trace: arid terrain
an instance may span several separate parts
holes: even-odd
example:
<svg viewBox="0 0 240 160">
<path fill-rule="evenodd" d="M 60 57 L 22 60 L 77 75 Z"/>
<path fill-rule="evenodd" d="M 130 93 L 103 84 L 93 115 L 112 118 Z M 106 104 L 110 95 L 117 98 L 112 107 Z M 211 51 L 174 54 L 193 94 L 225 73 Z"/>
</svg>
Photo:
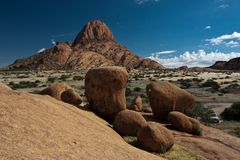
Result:
<svg viewBox="0 0 240 160">
<path fill-rule="evenodd" d="M 42 89 L 54 83 L 63 82 L 75 89 L 81 96 L 83 100 L 82 106 L 88 103 L 85 94 L 85 86 L 84 82 L 86 73 L 85 71 L 70 70 L 68 71 L 44 71 L 40 72 L 28 71 L 6 71 L 0 73 L 0 82 L 4 83 L 16 91 L 6 91 L 2 86 L 1 93 L 1 108 L 8 121 L 1 120 L 1 124 L 10 127 L 8 131 L 3 128 L 3 134 L 0 139 L 4 141 L 4 145 L 11 145 L 13 140 L 16 146 L 12 146 L 10 150 L 4 150 L 0 152 L 0 155 L 5 155 L 3 159 L 16 159 L 19 157 L 24 157 L 28 159 L 33 155 L 39 158 L 44 154 L 45 157 L 69 159 L 75 159 L 84 153 L 88 153 L 90 159 L 99 159 L 98 155 L 106 156 L 110 159 L 156 159 L 161 158 L 186 160 L 195 159 L 220 159 L 238 159 L 240 140 L 237 136 L 240 133 L 233 133 L 234 129 L 239 128 L 240 123 L 234 121 L 226 123 L 215 124 L 202 122 L 203 133 L 201 137 L 177 131 L 172 131 L 175 138 L 175 145 L 171 150 L 163 154 L 152 155 L 131 146 L 124 142 L 120 136 L 110 128 L 108 122 L 101 119 L 92 113 L 86 108 L 72 106 L 46 96 L 37 95 Z M 148 70 L 150 71 L 133 71 L 129 73 L 129 79 L 127 84 L 126 93 L 127 106 L 131 105 L 132 100 L 136 95 L 140 95 L 143 100 L 143 111 L 150 108 L 149 101 L 145 92 L 146 85 L 151 81 L 159 80 L 164 81 L 168 81 L 188 91 L 193 94 L 197 102 L 202 104 L 206 107 L 215 111 L 219 115 L 226 108 L 231 106 L 231 104 L 238 101 L 240 97 L 240 88 L 238 87 L 240 82 L 240 73 L 228 72 L 220 72 L 216 73 L 212 72 L 189 72 L 168 70 L 160 71 Z M 205 87 L 202 85 L 209 80 L 213 80 L 219 84 L 219 88 Z M 152 121 L 153 119 L 151 113 L 143 113 L 146 119 Z M 11 135 L 17 135 L 19 133 L 15 140 L 7 138 Z M 18 148 L 30 150 L 23 154 Z M 131 137 L 124 137 L 128 143 L 132 141 Z M 23 136 L 29 137 L 19 143 L 21 139 L 25 139 Z M 114 148 L 119 148 L 116 155 Z M 57 129 L 53 129 L 56 125 L 61 127 Z M 45 119 L 50 123 L 44 124 Z M 50 150 L 45 148 L 44 146 L 50 147 Z M 87 159 L 85 156 L 81 159 Z M 24 135 L 20 134 L 24 131 Z M 47 139 L 51 138 L 51 142 Z M 37 144 L 40 148 L 36 148 Z M 31 148 L 35 148 L 30 152 Z M 178 154 L 182 154 L 181 158 Z M 11 105 L 11 108 L 6 107 Z M 26 118 L 22 119 L 23 115 Z"/>
<path fill-rule="evenodd" d="M 10 0 L 12 1 L 0 1 L 0 15 L 1 19 L 0 34 L 0 160 L 240 160 L 240 21 L 240 1 L 232 0 L 179 1 L 159 0 L 113 0 L 99 1 L 93 0 L 83 1 L 77 0 L 59 1 L 53 0 L 29 1 Z"/>
</svg>

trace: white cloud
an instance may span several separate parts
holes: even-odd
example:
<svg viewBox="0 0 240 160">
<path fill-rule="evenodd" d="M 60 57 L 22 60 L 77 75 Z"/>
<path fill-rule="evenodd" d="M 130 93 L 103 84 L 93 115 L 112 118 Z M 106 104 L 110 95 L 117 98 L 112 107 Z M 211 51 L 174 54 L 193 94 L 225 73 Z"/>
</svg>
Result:
<svg viewBox="0 0 240 160">
<path fill-rule="evenodd" d="M 208 25 L 208 26 L 205 27 L 205 29 L 211 29 L 212 27 Z"/>
<path fill-rule="evenodd" d="M 161 0 L 135 0 L 136 3 L 140 5 L 148 2 L 159 2 Z"/>
<path fill-rule="evenodd" d="M 230 40 L 232 41 L 226 42 L 226 46 L 229 47 L 234 48 L 235 47 L 239 47 L 240 45 L 240 43 L 236 41 Z"/>
<path fill-rule="evenodd" d="M 56 45 L 56 41 L 53 39 L 51 39 L 51 43 L 54 45 Z"/>
<path fill-rule="evenodd" d="M 213 64 L 217 61 L 227 61 L 231 59 L 236 57 L 240 57 L 240 53 L 234 52 L 228 53 L 218 52 L 218 51 L 206 53 L 204 50 L 200 50 L 196 52 L 191 52 L 187 51 L 182 54 L 181 55 L 169 58 L 161 58 L 161 55 L 152 55 L 149 57 L 148 58 L 152 59 L 158 62 L 168 68 L 174 68 L 186 65 L 189 67 L 205 67 L 209 66 Z"/>
<path fill-rule="evenodd" d="M 40 53 L 46 50 L 47 49 L 43 48 L 39 50 L 38 53 Z"/>
<path fill-rule="evenodd" d="M 219 8 L 224 9 L 229 7 L 229 5 L 227 4 L 223 4 L 219 6 Z"/>
<path fill-rule="evenodd" d="M 231 33 L 233 34 L 228 34 L 224 35 L 214 38 L 210 39 L 206 39 L 206 41 L 207 41 L 212 45 L 219 45 L 224 44 L 228 47 L 238 47 L 239 42 L 238 42 L 240 39 L 240 33 L 236 32 Z"/>
<path fill-rule="evenodd" d="M 168 51 L 163 51 L 152 53 L 152 55 L 157 55 L 170 54 L 176 53 L 176 50 L 166 50 Z"/>
</svg>

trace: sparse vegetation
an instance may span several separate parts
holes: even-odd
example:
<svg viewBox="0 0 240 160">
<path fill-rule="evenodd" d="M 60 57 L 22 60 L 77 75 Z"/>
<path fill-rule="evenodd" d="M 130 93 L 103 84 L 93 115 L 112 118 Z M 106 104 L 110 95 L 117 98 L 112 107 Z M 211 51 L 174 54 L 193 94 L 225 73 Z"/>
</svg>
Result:
<svg viewBox="0 0 240 160">
<path fill-rule="evenodd" d="M 48 82 L 53 83 L 55 82 L 57 78 L 55 77 L 53 77 L 49 76 L 47 80 Z"/>
<path fill-rule="evenodd" d="M 78 80 L 84 80 L 84 77 L 80 76 L 75 76 L 74 75 L 73 80 L 77 81 Z"/>
<path fill-rule="evenodd" d="M 169 160 L 206 160 L 205 158 L 195 153 L 188 148 L 186 148 L 182 146 L 175 144 L 169 151 L 163 154 L 161 153 L 160 153 L 156 155 L 160 155 L 160 156 Z"/>
<path fill-rule="evenodd" d="M 184 79 L 186 80 L 182 79 L 179 79 L 178 81 L 180 84 L 182 89 L 187 89 L 191 87 L 192 86 L 190 82 L 192 81 L 189 79 Z"/>
<path fill-rule="evenodd" d="M 240 122 L 238 121 L 223 121 L 223 122 L 216 125 L 215 127 L 224 131 L 234 136 L 236 136 L 240 138 Z"/>
<path fill-rule="evenodd" d="M 138 137 L 128 136 L 124 136 L 123 139 L 129 144 L 135 147 L 140 149 L 144 149 L 144 148 L 140 143 L 137 138 Z M 162 154 L 167 152 L 166 148 L 162 147 L 161 147 L 160 151 L 157 153 L 154 154 Z"/>
<path fill-rule="evenodd" d="M 138 87 L 135 87 L 134 90 L 135 92 L 139 92 L 142 91 L 142 88 Z"/>
<path fill-rule="evenodd" d="M 127 96 L 131 96 L 132 93 L 131 88 L 127 87 L 125 91 L 125 95 Z"/>
<path fill-rule="evenodd" d="M 71 77 L 71 75 L 68 75 L 64 74 L 60 76 L 62 77 L 58 78 L 60 79 L 58 80 L 65 81 Z"/>
<path fill-rule="evenodd" d="M 199 128 L 195 130 L 194 129 L 192 133 L 193 135 L 202 136 L 203 129 L 201 128 Z"/>
<path fill-rule="evenodd" d="M 142 149 L 142 145 L 140 143 L 137 139 L 137 137 L 129 136 L 124 136 L 123 139 L 129 144 L 137 148 Z"/>
<path fill-rule="evenodd" d="M 212 92 L 216 92 L 219 91 L 219 90 L 221 87 L 217 82 L 211 79 L 207 80 L 206 82 L 202 83 L 202 85 L 200 86 L 205 87 L 210 87 L 210 91 Z"/>
<path fill-rule="evenodd" d="M 224 111 L 224 112 L 221 113 L 221 117 L 225 120 L 233 120 L 240 121 L 240 102 L 236 102 L 235 104 L 234 102 L 230 108 L 226 108 Z"/>
<path fill-rule="evenodd" d="M 39 85 L 35 82 L 25 81 L 21 81 L 18 83 L 10 82 L 9 85 L 12 89 L 16 89 L 27 88 L 34 88 L 38 86 Z"/>
<path fill-rule="evenodd" d="M 190 117 L 196 118 L 200 118 L 203 122 L 208 122 L 210 121 L 210 117 L 213 112 L 212 110 L 204 106 L 204 104 L 200 102 L 195 102 L 192 109 L 188 114 Z"/>
</svg>

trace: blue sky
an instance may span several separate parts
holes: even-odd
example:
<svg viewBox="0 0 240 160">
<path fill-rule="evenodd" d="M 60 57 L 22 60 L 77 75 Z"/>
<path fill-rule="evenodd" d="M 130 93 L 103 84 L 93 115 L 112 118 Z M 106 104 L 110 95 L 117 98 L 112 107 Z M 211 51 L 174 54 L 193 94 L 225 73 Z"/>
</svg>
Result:
<svg viewBox="0 0 240 160">
<path fill-rule="evenodd" d="M 107 24 L 111 29 L 115 37 L 119 42 L 127 47 L 134 52 L 144 57 L 149 57 L 158 61 L 168 67 L 175 67 L 183 65 L 196 66 L 207 66 L 217 60 L 226 60 L 240 55 L 240 0 L 100 0 L 20 0 L 1 0 L 0 5 L 0 17 L 1 21 L 0 26 L 0 67 L 13 62 L 16 58 L 25 57 L 37 53 L 40 49 L 54 46 L 51 41 L 72 41 L 85 23 L 94 19 L 99 19 Z"/>
</svg>

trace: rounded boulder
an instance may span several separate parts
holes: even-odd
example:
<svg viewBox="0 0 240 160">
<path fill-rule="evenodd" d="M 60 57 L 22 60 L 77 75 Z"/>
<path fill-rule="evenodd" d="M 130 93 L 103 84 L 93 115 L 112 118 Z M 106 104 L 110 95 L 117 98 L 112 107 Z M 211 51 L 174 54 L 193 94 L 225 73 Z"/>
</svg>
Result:
<svg viewBox="0 0 240 160">
<path fill-rule="evenodd" d="M 89 103 L 90 108 L 96 113 L 100 115 L 102 117 L 108 120 L 113 120 L 117 113 L 121 111 L 126 109 L 125 89 L 128 79 L 128 73 L 126 69 L 122 67 L 112 66 L 110 67 L 103 67 L 90 69 L 87 73 L 85 79 L 85 93 Z"/>
<path fill-rule="evenodd" d="M 146 150 L 154 152 L 160 152 L 164 150 L 165 151 L 169 150 L 174 144 L 174 138 L 170 130 L 169 130 L 165 127 L 155 122 L 149 122 L 149 123 L 140 129 L 138 130 L 137 137 L 138 140 Z"/>
<path fill-rule="evenodd" d="M 113 123 L 113 127 L 116 131 L 122 135 L 127 136 L 137 136 L 137 133 L 139 129 L 145 125 L 146 125 L 146 121 L 141 114 L 135 111 L 129 110 L 125 110 L 120 112 L 119 112 L 115 118 Z"/>
<path fill-rule="evenodd" d="M 65 102 L 70 104 L 77 105 L 81 104 L 82 102 L 80 95 L 77 93 L 72 89 L 69 89 L 65 91 L 61 94 L 61 100 Z"/>
<path fill-rule="evenodd" d="M 200 122 L 197 120 L 187 116 L 182 113 L 174 111 L 168 114 L 168 119 L 169 121 L 175 129 L 180 131 L 192 134 L 196 133 L 200 128 Z"/>
<path fill-rule="evenodd" d="M 48 95 L 56 99 L 61 100 L 61 94 L 65 91 L 69 89 L 70 89 L 70 87 L 64 83 L 56 83 L 44 89 L 39 93 L 43 95 Z"/>
<path fill-rule="evenodd" d="M 194 97 L 191 94 L 184 90 L 166 81 L 154 81 L 147 85 L 146 90 L 146 92 L 149 98 L 151 108 L 152 108 L 154 118 L 156 119 L 167 120 L 167 116 L 169 112 L 174 111 L 178 111 L 184 113 L 186 113 L 190 111 L 192 107 L 194 101 Z"/>
</svg>

